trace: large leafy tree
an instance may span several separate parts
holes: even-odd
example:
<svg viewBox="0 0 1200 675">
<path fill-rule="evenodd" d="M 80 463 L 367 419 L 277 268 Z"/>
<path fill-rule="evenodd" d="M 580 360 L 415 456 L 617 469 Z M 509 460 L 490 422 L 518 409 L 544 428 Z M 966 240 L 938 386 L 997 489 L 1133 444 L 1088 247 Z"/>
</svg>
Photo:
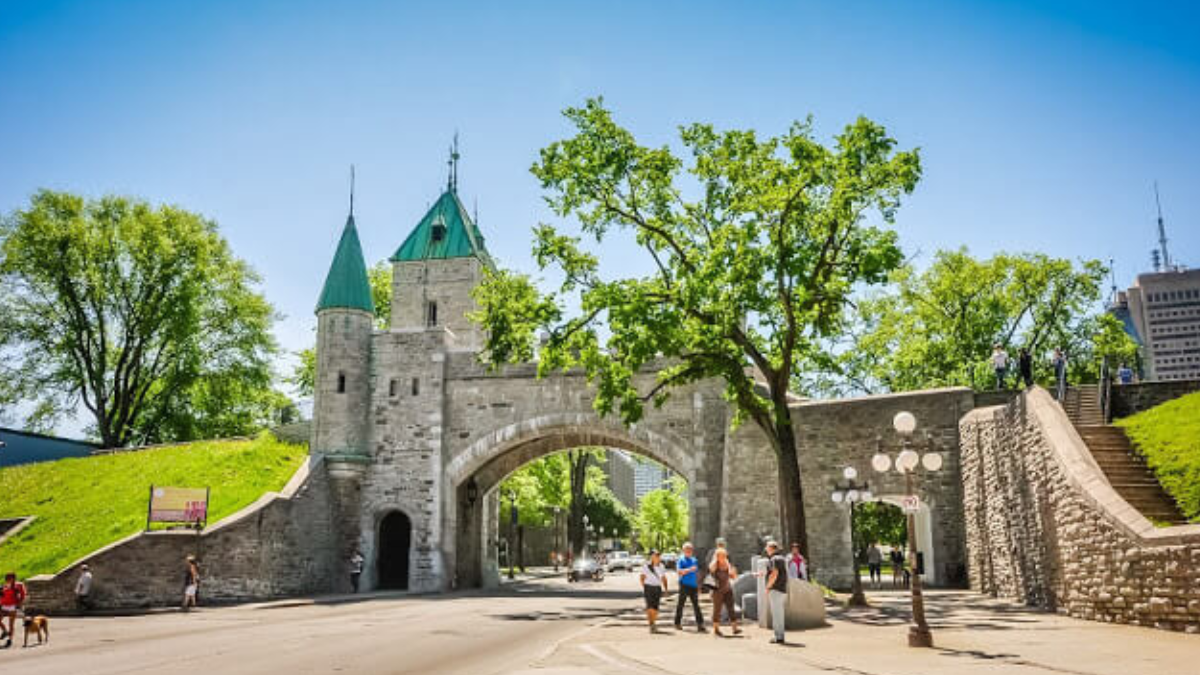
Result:
<svg viewBox="0 0 1200 675">
<path fill-rule="evenodd" d="M 856 391 L 872 393 L 958 385 L 985 388 L 995 385 L 988 359 L 994 344 L 1000 343 L 1015 360 L 1019 348 L 1029 349 L 1040 369 L 1049 368 L 1046 353 L 1056 347 L 1065 347 L 1081 368 L 1090 362 L 1093 313 L 1106 269 L 1097 261 L 1074 262 L 1037 253 L 998 254 L 988 259 L 978 259 L 961 249 L 937 252 L 930 266 L 919 272 L 909 265 L 893 274 L 893 284 L 885 291 L 872 293 L 858 302 L 855 323 L 845 334 L 837 362 L 839 376 L 822 380 L 809 376 L 804 387 L 811 390 Z"/>
<path fill-rule="evenodd" d="M 597 99 L 564 112 L 576 135 L 545 147 L 532 171 L 547 192 L 546 200 L 557 215 L 576 219 L 582 235 L 596 243 L 617 235 L 630 242 L 624 257 L 639 251 L 651 272 L 645 276 L 607 277 L 581 238 L 545 224 L 535 227 L 533 252 L 540 269 L 553 269 L 563 279 L 556 290 L 543 295 L 528 277 L 505 271 L 493 273 L 475 294 L 480 308 L 475 317 L 487 330 L 486 356 L 493 364 L 532 360 L 540 331 L 547 337 L 538 350 L 540 373 L 581 366 L 597 388 L 595 410 L 634 423 L 642 417 L 646 403 L 660 404 L 677 388 L 702 379 L 720 378 L 740 420 L 751 419 L 763 432 L 777 456 L 781 518 L 787 537 L 807 544 L 795 433 L 791 420 L 789 386 L 798 365 L 820 352 L 824 340 L 839 330 L 843 306 L 855 285 L 881 282 L 902 262 L 894 231 L 866 222 L 869 214 L 890 223 L 902 197 L 916 186 L 921 171 L 917 151 L 900 152 L 882 127 L 862 117 L 843 129 L 830 148 L 816 139 L 810 122 L 795 123 L 783 136 L 763 138 L 748 130 L 719 131 L 704 123 L 683 127 L 679 136 L 690 158 L 681 160 L 669 148 L 641 146 Z M 667 359 L 655 382 L 640 387 L 636 375 L 659 356 Z"/>
<path fill-rule="evenodd" d="M 0 232 L 0 405 L 33 405 L 27 424 L 44 429 L 82 404 L 92 418 L 91 429 L 105 447 L 249 432 L 268 422 L 281 401 L 270 393 L 270 361 L 276 348 L 270 332 L 275 312 L 254 286 L 259 279 L 247 264 L 235 257 L 211 220 L 178 208 L 118 197 L 89 200 L 71 194 L 40 190 L 27 207 L 5 218 Z"/>
<path fill-rule="evenodd" d="M 645 494 L 639 503 L 635 521 L 638 539 L 643 548 L 674 549 L 681 545 L 689 534 L 689 514 L 685 482 L 678 476 L 672 478 L 667 487 L 653 490 Z"/>
<path fill-rule="evenodd" d="M 552 524 L 555 506 L 566 517 L 568 546 L 576 556 L 581 552 L 586 541 L 583 518 L 586 514 L 590 524 L 597 528 L 603 526 L 610 533 L 632 531 L 632 516 L 607 488 L 605 473 L 598 464 L 604 460 L 603 448 L 581 447 L 541 458 L 525 465 L 506 478 L 499 487 L 502 522 L 509 523 L 509 507 L 516 501 L 519 525 L 548 526 Z"/>
</svg>

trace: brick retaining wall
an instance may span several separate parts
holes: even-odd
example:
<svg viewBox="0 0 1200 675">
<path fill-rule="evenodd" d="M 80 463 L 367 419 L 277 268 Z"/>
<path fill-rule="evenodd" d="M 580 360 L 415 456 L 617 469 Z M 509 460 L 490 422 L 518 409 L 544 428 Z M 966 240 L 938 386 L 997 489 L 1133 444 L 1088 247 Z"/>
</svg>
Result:
<svg viewBox="0 0 1200 675">
<path fill-rule="evenodd" d="M 1129 385 L 1113 385 L 1112 390 L 1112 418 L 1121 418 L 1143 411 L 1192 392 L 1200 391 L 1200 378 L 1191 380 L 1143 382 Z"/>
<path fill-rule="evenodd" d="M 1064 413 L 1044 389 L 1034 388 L 1008 406 L 980 409 L 968 414 L 961 422 L 962 463 L 969 571 L 972 589 L 1085 619 L 1200 632 L 1200 525 L 1157 528 L 1126 503 L 1110 485 Z"/>
</svg>

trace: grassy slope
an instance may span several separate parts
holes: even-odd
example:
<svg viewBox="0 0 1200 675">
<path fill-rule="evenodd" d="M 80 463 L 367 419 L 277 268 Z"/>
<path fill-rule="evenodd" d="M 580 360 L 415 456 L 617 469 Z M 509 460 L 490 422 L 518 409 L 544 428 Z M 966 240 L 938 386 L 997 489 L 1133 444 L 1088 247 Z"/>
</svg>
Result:
<svg viewBox="0 0 1200 675">
<path fill-rule="evenodd" d="M 1124 428 L 1135 446 L 1145 457 L 1165 489 L 1175 500 L 1186 517 L 1193 522 L 1200 522 L 1200 391 L 1179 398 L 1114 423 Z"/>
<path fill-rule="evenodd" d="M 19 466 L 0 470 L 0 517 L 36 515 L 38 519 L 0 547 L 0 571 L 16 571 L 21 578 L 37 574 L 54 573 L 88 553 L 145 528 L 149 485 L 153 484 L 169 486 L 211 487 L 209 523 L 218 521 L 258 499 L 264 492 L 282 489 L 307 453 L 305 446 L 285 444 L 266 434 L 249 441 L 206 441 L 142 451 Z"/>
</svg>

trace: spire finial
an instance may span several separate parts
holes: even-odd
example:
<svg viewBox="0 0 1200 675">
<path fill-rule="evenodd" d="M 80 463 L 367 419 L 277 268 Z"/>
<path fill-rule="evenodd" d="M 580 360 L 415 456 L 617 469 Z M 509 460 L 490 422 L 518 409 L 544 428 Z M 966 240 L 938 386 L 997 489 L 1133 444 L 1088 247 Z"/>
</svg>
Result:
<svg viewBox="0 0 1200 675">
<path fill-rule="evenodd" d="M 355 168 L 352 163 L 350 166 L 350 180 L 349 203 L 349 215 L 353 218 L 355 181 Z"/>
<path fill-rule="evenodd" d="M 1157 211 L 1157 222 L 1159 239 L 1159 243 L 1162 259 L 1162 265 L 1165 270 L 1171 271 L 1172 265 L 1167 246 L 1167 240 L 1161 206 L 1157 181 L 1154 181 L 1154 188 Z"/>
<path fill-rule="evenodd" d="M 460 156 L 458 148 L 458 133 L 456 130 L 453 137 L 453 142 L 449 152 L 448 166 L 449 170 L 448 175 L 448 182 L 447 189 L 452 191 L 457 192 L 457 166 Z"/>
</svg>

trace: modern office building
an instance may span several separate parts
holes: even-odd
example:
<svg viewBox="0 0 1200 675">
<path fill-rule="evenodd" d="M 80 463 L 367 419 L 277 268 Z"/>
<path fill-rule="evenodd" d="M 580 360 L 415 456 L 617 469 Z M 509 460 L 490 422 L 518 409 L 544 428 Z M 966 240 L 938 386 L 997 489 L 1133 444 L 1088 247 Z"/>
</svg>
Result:
<svg viewBox="0 0 1200 675">
<path fill-rule="evenodd" d="M 1148 380 L 1169 380 L 1200 379 L 1200 269 L 1188 270 L 1177 266 L 1161 271 L 1138 275 L 1134 285 L 1126 291 L 1119 293 L 1110 311 L 1125 322 L 1127 329 L 1144 347 L 1144 377 Z"/>
<path fill-rule="evenodd" d="M 634 462 L 630 454 L 624 451 L 610 448 L 606 450 L 604 468 L 609 488 L 620 502 L 630 509 L 636 508 L 637 500 L 635 489 L 634 477 L 635 473 Z"/>
</svg>

